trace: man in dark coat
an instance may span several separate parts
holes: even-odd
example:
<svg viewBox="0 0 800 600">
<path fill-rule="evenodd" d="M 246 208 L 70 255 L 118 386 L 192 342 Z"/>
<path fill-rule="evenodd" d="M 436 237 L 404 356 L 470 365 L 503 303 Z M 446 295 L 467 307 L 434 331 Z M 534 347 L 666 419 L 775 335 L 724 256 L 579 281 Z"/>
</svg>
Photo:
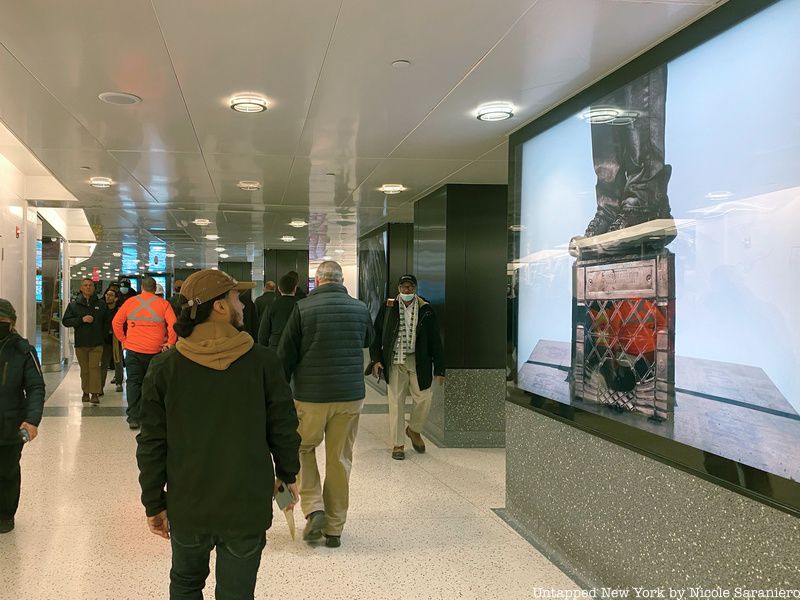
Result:
<svg viewBox="0 0 800 600">
<path fill-rule="evenodd" d="M 430 304 L 416 294 L 417 281 L 414 275 L 407 274 L 400 277 L 398 285 L 399 296 L 388 300 L 378 313 L 375 323 L 376 336 L 370 350 L 373 374 L 377 377 L 382 375 L 388 383 L 388 393 L 390 436 L 393 444 L 392 459 L 404 460 L 404 434 L 409 437 L 415 450 L 421 453 L 425 452 L 425 444 L 420 434 L 424 427 L 431 405 L 433 376 L 441 385 L 444 381 L 445 371 L 444 356 L 439 329 L 434 311 Z M 410 391 L 414 406 L 409 423 L 405 427 L 405 399 Z"/>
<path fill-rule="evenodd" d="M 138 295 L 138 293 L 132 286 L 131 280 L 127 277 L 120 280 L 119 287 L 120 294 L 119 295 L 119 303 L 120 307 L 130 298 L 134 296 Z"/>
<path fill-rule="evenodd" d="M 255 300 L 258 322 L 260 323 L 265 313 L 276 299 L 276 286 L 275 282 L 270 280 L 264 283 L 264 292 Z"/>
<path fill-rule="evenodd" d="M 110 321 L 105 300 L 101 300 L 96 297 L 94 281 L 87 278 L 82 281 L 79 295 L 68 306 L 62 319 L 62 325 L 75 329 L 75 351 L 80 367 L 82 393 L 82 401 L 94 404 L 99 404 L 99 396 L 102 391 L 102 361 L 104 340 Z"/>
<path fill-rule="evenodd" d="M 307 298 L 298 302 L 282 334 L 278 354 L 283 361 L 288 380 L 293 378 L 295 401 L 299 420 L 301 473 L 300 488 L 303 513 L 308 518 L 303 537 L 307 541 L 319 541 L 325 535 L 327 547 L 339 547 L 349 505 L 349 479 L 353 455 L 353 448 L 365 392 L 363 369 L 363 350 L 371 342 L 372 328 L 370 315 L 364 303 L 349 296 L 344 286 L 341 266 L 332 260 L 320 264 L 316 274 L 316 287 Z M 326 473 L 323 492 L 315 451 L 324 439 L 326 455 Z"/>
<path fill-rule="evenodd" d="M 258 335 L 258 343 L 277 351 L 282 332 L 292 313 L 297 302 L 295 294 L 297 287 L 296 282 L 290 275 L 284 275 L 279 282 L 280 295 L 265 312 L 261 320 Z"/>
<path fill-rule="evenodd" d="M 199 598 L 209 572 L 209 553 L 216 547 L 216 598 L 252 598 L 267 532 L 272 523 L 272 493 L 285 485 L 297 501 L 296 475 L 299 470 L 297 417 L 280 362 L 274 352 L 255 344 L 251 336 L 242 330 L 243 308 L 238 293 L 253 284 L 240 283 L 222 271 L 208 269 L 196 272 L 186 279 L 182 290 L 189 306 L 184 308 L 173 328 L 180 338 L 175 346 L 152 359 L 144 380 L 141 402 L 141 431 L 137 437 L 137 457 L 142 500 L 151 532 L 172 541 L 171 598 Z"/>
<path fill-rule="evenodd" d="M 20 499 L 21 477 L 20 459 L 25 438 L 30 441 L 36 438 L 43 411 L 45 387 L 36 351 L 30 344 L 15 331 L 16 313 L 11 303 L 4 299 L 0 299 L 0 371 L 2 375 L 0 382 L 0 534 L 14 530 L 14 519 Z"/>
</svg>

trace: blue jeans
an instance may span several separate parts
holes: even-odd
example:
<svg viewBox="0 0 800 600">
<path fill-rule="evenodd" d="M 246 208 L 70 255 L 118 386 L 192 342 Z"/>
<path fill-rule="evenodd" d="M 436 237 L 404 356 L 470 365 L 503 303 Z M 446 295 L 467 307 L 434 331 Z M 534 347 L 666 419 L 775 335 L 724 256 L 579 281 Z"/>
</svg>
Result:
<svg viewBox="0 0 800 600">
<path fill-rule="evenodd" d="M 158 354 L 145 354 L 127 350 L 126 355 L 127 387 L 126 387 L 128 407 L 126 413 L 128 422 L 134 422 L 138 423 L 140 420 L 141 406 L 140 401 L 142 384 L 151 360 Z"/>
<path fill-rule="evenodd" d="M 201 535 L 184 533 L 172 527 L 170 532 L 172 552 L 172 567 L 170 573 L 170 600 L 202 600 L 203 596 L 202 592 L 209 572 L 209 561 L 211 549 L 216 548 L 217 555 L 215 596 L 217 600 L 253 600 L 257 575 L 263 550 L 266 544 L 266 532 L 257 533 L 233 537 L 208 534 Z"/>
</svg>

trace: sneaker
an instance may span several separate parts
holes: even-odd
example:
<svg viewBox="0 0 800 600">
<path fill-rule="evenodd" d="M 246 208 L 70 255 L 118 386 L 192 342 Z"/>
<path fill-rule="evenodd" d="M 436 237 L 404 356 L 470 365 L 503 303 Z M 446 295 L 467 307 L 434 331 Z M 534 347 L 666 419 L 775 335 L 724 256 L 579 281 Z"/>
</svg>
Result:
<svg viewBox="0 0 800 600">
<path fill-rule="evenodd" d="M 0 534 L 9 532 L 13 530 L 15 526 L 14 518 L 9 519 L 4 519 L 0 520 Z"/>
<path fill-rule="evenodd" d="M 140 425 L 138 422 L 134 421 L 130 421 L 128 424 L 130 429 L 132 430 L 136 430 L 140 429 Z"/>
<path fill-rule="evenodd" d="M 341 546 L 340 536 L 336 536 L 324 534 L 326 539 L 326 544 L 325 542 L 326 547 L 331 548 L 337 548 Z"/>
<path fill-rule="evenodd" d="M 97 405 L 100 403 L 99 396 L 98 394 L 90 394 L 90 400 L 89 400 L 92 405 Z"/>
<path fill-rule="evenodd" d="M 314 511 L 307 516 L 307 521 L 303 533 L 303 541 L 319 541 L 323 536 L 322 530 L 326 524 L 326 519 L 324 511 Z"/>
<path fill-rule="evenodd" d="M 87 393 L 83 393 L 82 398 L 82 402 L 85 403 L 89 402 L 90 398 L 90 395 Z"/>
<path fill-rule="evenodd" d="M 123 387 L 121 384 L 117 384 L 116 387 L 116 392 L 123 392 Z"/>
</svg>

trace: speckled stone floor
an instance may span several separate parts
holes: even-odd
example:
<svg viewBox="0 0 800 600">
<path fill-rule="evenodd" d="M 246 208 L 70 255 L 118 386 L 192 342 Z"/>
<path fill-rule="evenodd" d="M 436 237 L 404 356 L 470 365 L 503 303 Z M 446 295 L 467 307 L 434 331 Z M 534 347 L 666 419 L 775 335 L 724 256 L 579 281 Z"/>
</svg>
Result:
<svg viewBox="0 0 800 600">
<path fill-rule="evenodd" d="M 428 452 L 400 462 L 390 459 L 384 398 L 368 387 L 367 408 L 361 418 L 351 482 L 351 510 L 339 550 L 311 546 L 291 540 L 286 523 L 279 515 L 268 535 L 255 598 L 395 599 L 531 599 L 535 588 L 573 588 L 577 586 L 490 510 L 504 505 L 505 452 L 501 449 L 439 449 L 428 443 Z M 0 535 L 0 598 L 73 600 L 167 598 L 170 553 L 169 543 L 148 533 L 138 495 L 134 432 L 128 430 L 123 415 L 124 397 L 109 384 L 100 410 L 81 406 L 78 369 L 73 367 L 49 399 L 39 437 L 23 453 L 23 493 L 15 532 Z M 206 598 L 213 598 L 214 580 L 213 569 L 206 588 Z M 298 508 L 295 515 L 299 529 L 303 520 Z"/>
</svg>

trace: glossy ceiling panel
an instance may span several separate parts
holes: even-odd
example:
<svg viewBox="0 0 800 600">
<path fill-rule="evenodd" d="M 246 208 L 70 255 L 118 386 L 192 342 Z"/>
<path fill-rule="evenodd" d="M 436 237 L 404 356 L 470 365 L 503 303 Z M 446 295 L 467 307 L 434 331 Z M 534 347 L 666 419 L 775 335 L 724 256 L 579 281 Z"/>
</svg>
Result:
<svg viewBox="0 0 800 600">
<path fill-rule="evenodd" d="M 504 0 L 500 11 L 495 3 L 470 3 L 468 9 L 460 2 L 450 1 L 407 0 L 403 2 L 376 2 L 372 0 L 344 0 L 341 12 L 304 132 L 299 153 L 314 157 L 385 157 L 465 75 L 536 0 Z M 403 69 L 392 68 L 392 62 L 398 59 L 408 59 L 412 65 Z"/>
<path fill-rule="evenodd" d="M 217 193 L 224 204 L 256 205 L 280 205 L 287 183 L 292 163 L 292 156 L 260 155 L 209 154 L 205 158 Z M 263 187 L 257 191 L 243 191 L 237 187 L 237 183 L 243 180 L 258 181 Z"/>
<path fill-rule="evenodd" d="M 194 0 L 152 0 L 204 153 L 217 153 L 294 155 L 339 9 L 339 2 L 332 0 L 305 0 L 301 2 L 255 2 L 251 0 L 227 0 L 223 2 L 198 2 Z M 260 114 L 239 114 L 227 108 L 227 100 L 239 92 L 255 92 L 265 95 L 271 102 L 270 110 Z"/>
<path fill-rule="evenodd" d="M 295 159 L 292 169 L 291 178 L 283 196 L 283 203 L 289 205 L 299 205 L 304 204 L 318 208 L 322 205 L 335 206 L 347 200 L 353 192 L 382 162 L 378 159 L 315 159 L 299 156 Z"/>
<path fill-rule="evenodd" d="M 58 101 L 108 149 L 140 151 L 144 150 L 197 151 L 197 143 L 149 0 L 128 0 L 124 2 L 99 2 L 91 0 L 71 0 L 67 3 L 47 0 L 3 0 L 0 39 L 4 45 Z M 130 92 L 143 98 L 144 102 L 131 106 L 110 105 L 99 100 L 97 95 L 105 91 Z"/>
<path fill-rule="evenodd" d="M 135 152 L 111 152 L 112 156 L 160 203 L 193 203 L 216 202 L 217 197 L 202 156 L 198 153 L 150 152 L 145 153 Z"/>
<path fill-rule="evenodd" d="M 393 155 L 399 157 L 458 158 L 475 159 L 496 145 L 497 139 L 611 71 L 642 51 L 708 10 L 708 4 L 566 0 L 541 0 L 481 64 L 402 145 Z M 507 100 L 518 106 L 515 118 L 500 122 L 480 122 L 474 115 L 479 104 L 494 100 Z"/>
</svg>

